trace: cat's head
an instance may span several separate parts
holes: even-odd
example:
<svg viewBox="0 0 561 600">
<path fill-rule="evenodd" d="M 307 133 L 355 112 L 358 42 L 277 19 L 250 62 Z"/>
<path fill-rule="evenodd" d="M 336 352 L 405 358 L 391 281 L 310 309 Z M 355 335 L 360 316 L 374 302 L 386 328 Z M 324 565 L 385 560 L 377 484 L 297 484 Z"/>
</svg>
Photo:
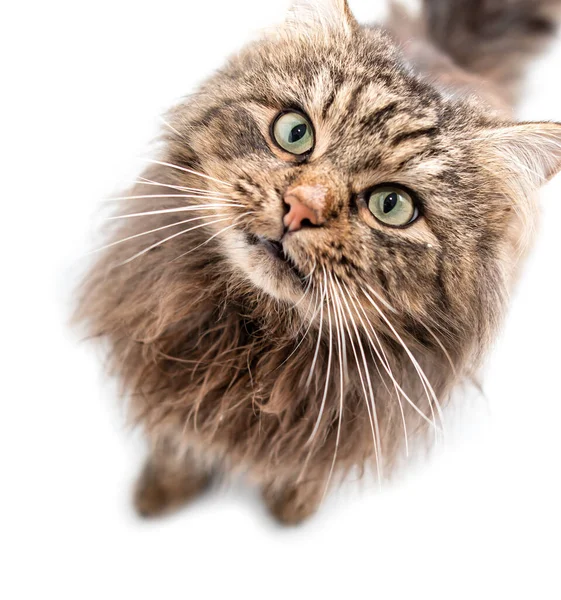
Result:
<svg viewBox="0 0 561 600">
<path fill-rule="evenodd" d="M 210 180 L 209 187 L 239 203 L 242 207 L 219 209 L 236 219 L 217 239 L 234 275 L 258 293 L 274 299 L 281 307 L 299 305 L 302 312 L 325 297 L 341 310 L 339 319 L 352 317 L 358 328 L 365 327 L 367 320 L 384 328 L 386 315 L 401 335 L 427 330 L 450 333 L 465 344 L 486 339 L 498 320 L 517 262 L 534 227 L 537 208 L 534 192 L 561 167 L 561 126 L 554 124 L 516 124 L 504 119 L 477 98 L 462 98 L 423 77 L 404 59 L 395 41 L 380 29 L 359 27 L 344 0 L 323 0 L 318 11 L 309 7 L 278 30 L 245 48 L 195 94 L 169 113 L 171 131 L 165 157 L 168 162 L 197 169 L 227 185 Z"/>
</svg>

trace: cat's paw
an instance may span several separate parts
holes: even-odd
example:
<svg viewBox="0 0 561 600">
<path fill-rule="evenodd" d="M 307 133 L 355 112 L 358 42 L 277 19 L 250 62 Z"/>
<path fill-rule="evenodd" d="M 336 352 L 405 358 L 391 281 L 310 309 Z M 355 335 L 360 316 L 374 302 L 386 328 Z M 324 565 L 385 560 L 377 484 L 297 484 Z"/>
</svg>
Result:
<svg viewBox="0 0 561 600">
<path fill-rule="evenodd" d="M 172 473 L 156 469 L 152 463 L 148 462 L 145 466 L 135 486 L 133 500 L 134 506 L 139 516 L 147 518 L 156 517 L 172 512 L 188 502 L 203 492 L 210 482 L 210 475 L 200 473 Z"/>
<path fill-rule="evenodd" d="M 300 484 L 289 485 L 280 489 L 274 485 L 270 485 L 264 488 L 263 493 L 264 500 L 271 514 L 281 523 L 285 525 L 297 525 L 311 516 L 316 512 L 320 505 L 323 493 L 322 486 L 315 483 L 304 483 Z"/>
</svg>

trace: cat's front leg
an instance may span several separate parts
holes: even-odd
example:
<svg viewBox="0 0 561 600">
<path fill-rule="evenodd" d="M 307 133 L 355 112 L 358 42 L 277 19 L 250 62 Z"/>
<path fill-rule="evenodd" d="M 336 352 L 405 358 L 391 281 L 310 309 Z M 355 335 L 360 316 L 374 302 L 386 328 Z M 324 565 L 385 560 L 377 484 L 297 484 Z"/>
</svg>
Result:
<svg viewBox="0 0 561 600">
<path fill-rule="evenodd" d="M 167 444 L 160 444 L 152 450 L 141 472 L 136 484 L 134 494 L 134 505 L 139 515 L 145 517 L 155 517 L 171 512 L 199 495 L 209 485 L 212 475 L 207 466 L 203 465 L 189 450 L 180 452 L 175 448 Z"/>
<path fill-rule="evenodd" d="M 319 507 L 322 501 L 326 485 L 326 481 L 322 478 L 314 478 L 298 482 L 292 481 L 281 483 L 276 481 L 268 484 L 263 488 L 263 498 L 270 512 L 277 520 L 286 525 L 296 525 L 313 515 Z"/>
</svg>

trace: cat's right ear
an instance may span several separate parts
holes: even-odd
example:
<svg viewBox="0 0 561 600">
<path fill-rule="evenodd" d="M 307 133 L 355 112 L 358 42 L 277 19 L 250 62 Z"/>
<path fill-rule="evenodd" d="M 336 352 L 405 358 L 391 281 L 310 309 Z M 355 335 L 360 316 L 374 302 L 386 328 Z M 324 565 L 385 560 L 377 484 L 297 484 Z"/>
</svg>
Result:
<svg viewBox="0 0 561 600">
<path fill-rule="evenodd" d="M 519 184 L 528 185 L 533 189 L 539 188 L 561 171 L 561 123 L 549 122 L 527 122 L 489 129 L 483 132 L 484 145 L 481 156 L 490 167 L 497 166 L 500 170 L 501 164 L 507 166 L 508 170 L 507 177 L 519 180 Z M 497 165 L 496 160 L 498 156 L 502 162 Z"/>
<path fill-rule="evenodd" d="M 293 0 L 290 11 L 291 17 L 294 21 L 312 26 L 326 27 L 335 30 L 341 30 L 349 34 L 359 26 L 349 7 L 347 0 Z"/>
</svg>

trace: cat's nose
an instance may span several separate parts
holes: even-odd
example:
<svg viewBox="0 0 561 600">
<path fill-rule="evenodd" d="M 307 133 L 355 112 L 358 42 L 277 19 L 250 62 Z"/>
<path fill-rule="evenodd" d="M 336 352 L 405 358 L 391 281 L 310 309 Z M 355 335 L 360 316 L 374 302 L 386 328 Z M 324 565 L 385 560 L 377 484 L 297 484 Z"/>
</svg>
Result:
<svg viewBox="0 0 561 600">
<path fill-rule="evenodd" d="M 305 227 L 318 226 L 324 223 L 324 214 L 327 189 L 321 185 L 305 185 L 301 184 L 290 188 L 285 192 L 284 201 L 288 207 L 288 211 L 284 217 L 283 222 L 286 229 L 291 232 L 297 231 Z"/>
</svg>

